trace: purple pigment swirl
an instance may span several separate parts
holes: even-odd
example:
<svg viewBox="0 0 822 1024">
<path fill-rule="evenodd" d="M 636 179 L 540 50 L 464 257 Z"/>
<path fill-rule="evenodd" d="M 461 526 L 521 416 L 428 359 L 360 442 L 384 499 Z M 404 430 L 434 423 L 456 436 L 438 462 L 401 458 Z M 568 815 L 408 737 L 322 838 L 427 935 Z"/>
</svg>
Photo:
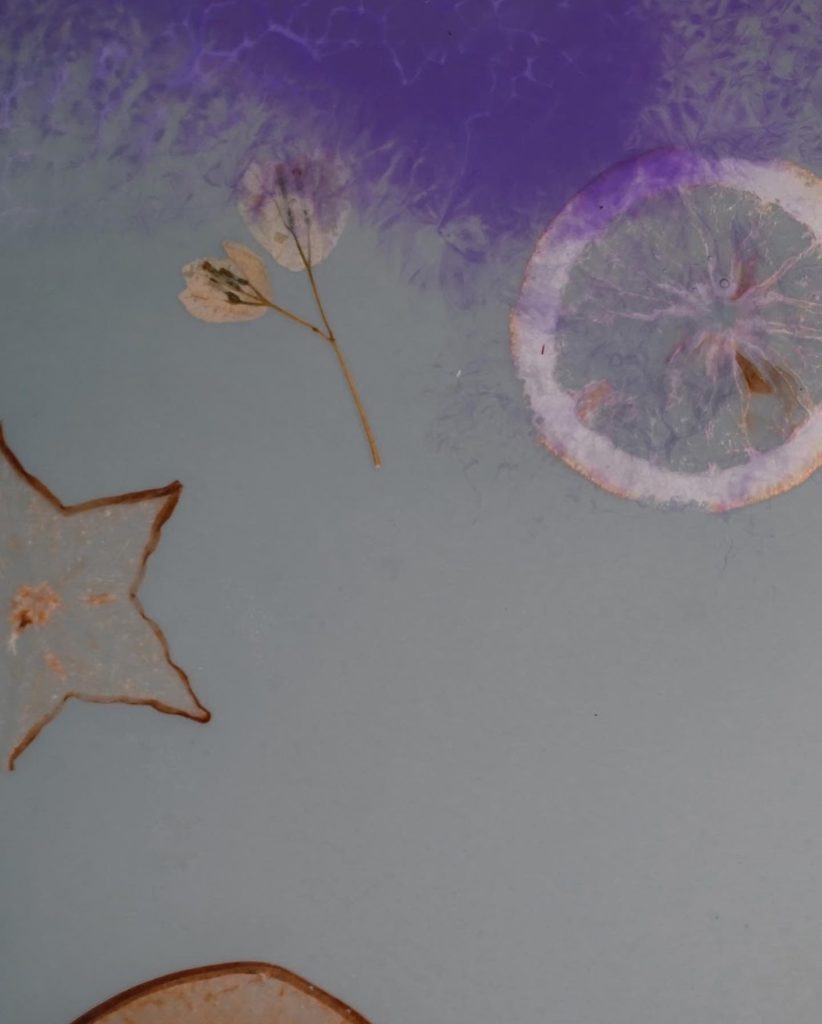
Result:
<svg viewBox="0 0 822 1024">
<path fill-rule="evenodd" d="M 131 186 L 143 217 L 185 208 L 187 197 L 204 183 L 228 194 L 248 159 L 264 150 L 270 155 L 305 138 L 345 153 L 355 168 L 356 204 L 374 223 L 387 228 L 400 221 L 433 227 L 464 264 L 481 263 L 505 235 L 532 239 L 563 198 L 624 154 L 623 140 L 655 76 L 657 32 L 636 5 L 608 0 L 305 0 L 235 0 L 170 4 L 165 0 L 132 0 L 120 3 L 76 0 L 8 0 L 0 5 L 2 49 L 0 128 L 3 133 L 5 202 L 13 202 L 15 178 L 37 167 L 61 175 L 102 166 L 107 187 L 114 190 L 152 171 L 162 179 L 149 198 Z"/>
</svg>

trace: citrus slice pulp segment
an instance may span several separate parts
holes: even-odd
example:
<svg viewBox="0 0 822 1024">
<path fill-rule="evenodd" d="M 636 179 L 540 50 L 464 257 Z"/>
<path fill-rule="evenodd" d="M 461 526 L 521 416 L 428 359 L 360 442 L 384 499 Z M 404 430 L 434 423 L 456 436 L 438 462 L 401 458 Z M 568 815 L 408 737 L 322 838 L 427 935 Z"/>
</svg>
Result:
<svg viewBox="0 0 822 1024">
<path fill-rule="evenodd" d="M 510 319 L 513 355 L 532 408 L 540 441 L 574 468 L 609 491 L 637 500 L 679 504 L 696 503 L 714 511 L 732 508 L 767 498 L 802 482 L 822 460 L 822 181 L 785 161 L 760 165 L 737 159 L 708 160 L 685 152 L 652 153 L 607 172 L 574 197 L 548 226 L 529 261 L 520 297 Z"/>
</svg>

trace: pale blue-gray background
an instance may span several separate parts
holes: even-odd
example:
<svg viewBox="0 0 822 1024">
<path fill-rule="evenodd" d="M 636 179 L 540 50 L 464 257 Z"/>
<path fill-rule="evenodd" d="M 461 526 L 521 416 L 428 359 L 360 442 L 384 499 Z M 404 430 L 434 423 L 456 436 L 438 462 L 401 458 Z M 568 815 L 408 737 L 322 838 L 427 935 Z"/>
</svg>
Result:
<svg viewBox="0 0 822 1024">
<path fill-rule="evenodd" d="M 181 264 L 244 232 L 239 218 L 144 232 L 21 232 L 2 252 L 3 318 L 0 406 L 9 444 L 66 503 L 183 480 L 185 492 L 150 566 L 141 595 L 214 718 L 205 728 L 142 708 L 69 706 L 0 782 L 0 1019 L 5 1024 L 62 1024 L 116 991 L 150 977 L 201 963 L 249 958 L 284 964 L 345 999 L 377 1024 L 692 1024 L 817 1024 L 822 993 L 822 889 L 819 884 L 822 813 L 821 475 L 777 500 L 723 517 L 642 508 L 604 494 L 536 446 L 507 352 L 507 309 L 502 297 L 460 314 L 436 290 L 416 291 L 368 230 L 353 224 L 319 274 L 329 312 L 353 364 L 382 446 L 386 467 L 375 474 L 334 360 L 320 342 L 275 318 L 220 328 L 190 319 L 176 301 Z M 308 313 L 303 279 L 280 270 L 275 277 L 279 297 Z M 528 254 L 524 250 L 508 271 L 513 290 Z"/>
</svg>

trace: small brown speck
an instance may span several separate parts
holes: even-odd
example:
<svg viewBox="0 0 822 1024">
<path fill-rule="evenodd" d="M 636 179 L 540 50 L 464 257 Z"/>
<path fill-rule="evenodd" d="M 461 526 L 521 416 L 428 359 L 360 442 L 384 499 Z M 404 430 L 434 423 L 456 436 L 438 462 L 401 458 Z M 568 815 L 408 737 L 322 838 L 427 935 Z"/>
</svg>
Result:
<svg viewBox="0 0 822 1024">
<path fill-rule="evenodd" d="M 66 679 L 66 673 L 62 663 L 58 656 L 51 652 L 44 653 L 44 660 L 50 671 L 62 681 Z"/>
<path fill-rule="evenodd" d="M 19 635 L 23 630 L 32 625 L 41 626 L 46 624 L 53 613 L 61 605 L 61 600 L 58 594 L 45 581 L 36 585 L 25 584 L 19 587 L 12 599 L 9 619 L 14 631 L 14 635 Z"/>
</svg>

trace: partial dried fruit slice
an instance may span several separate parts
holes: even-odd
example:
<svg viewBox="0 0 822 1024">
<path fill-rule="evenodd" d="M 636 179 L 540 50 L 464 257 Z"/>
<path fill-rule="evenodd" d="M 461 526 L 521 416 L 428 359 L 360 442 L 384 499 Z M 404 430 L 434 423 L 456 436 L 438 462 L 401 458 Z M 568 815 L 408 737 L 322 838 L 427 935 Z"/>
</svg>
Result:
<svg viewBox="0 0 822 1024">
<path fill-rule="evenodd" d="M 177 482 L 157 489 L 95 499 L 76 505 L 64 505 L 44 484 L 25 469 L 8 445 L 0 426 L 0 608 L 5 636 L 0 641 L 0 753 L 11 770 L 17 759 L 70 700 L 141 705 L 204 723 L 210 721 L 210 713 L 198 700 L 184 671 L 173 662 L 165 635 L 144 609 L 139 593 L 148 562 L 159 543 L 163 527 L 175 510 L 183 487 Z"/>
<path fill-rule="evenodd" d="M 364 1018 L 339 1000 L 285 969 L 262 963 L 234 963 L 205 967 L 166 976 L 136 987 L 85 1013 L 73 1024 L 369 1024 Z"/>
<path fill-rule="evenodd" d="M 757 164 L 735 159 L 709 160 L 691 154 L 667 151 L 648 154 L 602 175 L 568 203 L 543 234 L 530 260 L 511 322 L 512 350 L 544 444 L 574 468 L 612 493 L 643 501 L 700 504 L 711 510 L 731 509 L 771 497 L 805 480 L 822 462 L 822 181 L 789 162 Z"/>
</svg>

